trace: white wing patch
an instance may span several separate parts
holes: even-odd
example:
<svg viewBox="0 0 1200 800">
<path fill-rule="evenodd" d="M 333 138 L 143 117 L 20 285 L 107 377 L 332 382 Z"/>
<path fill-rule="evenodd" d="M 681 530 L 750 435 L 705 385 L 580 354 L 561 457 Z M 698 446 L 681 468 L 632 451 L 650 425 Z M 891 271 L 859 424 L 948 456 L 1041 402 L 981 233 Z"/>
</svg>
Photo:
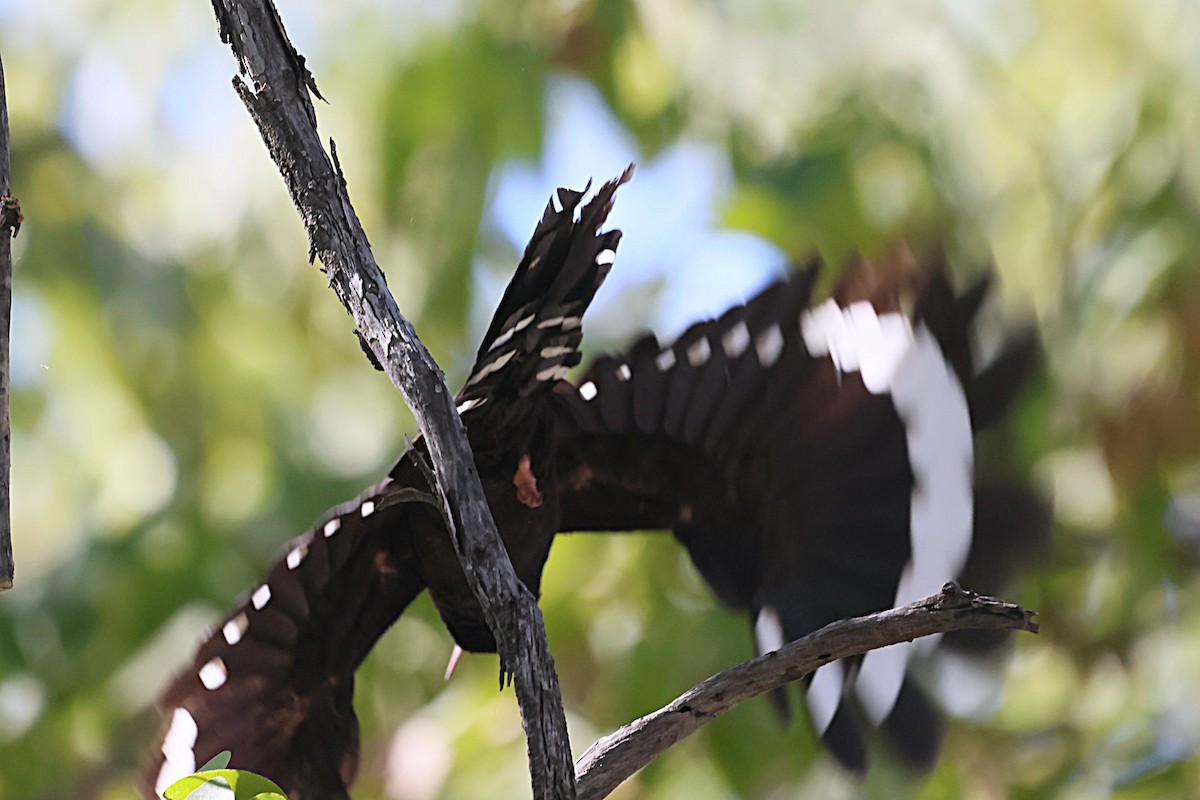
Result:
<svg viewBox="0 0 1200 800">
<path fill-rule="evenodd" d="M 698 367 L 706 362 L 711 354 L 711 347 L 706 337 L 702 337 L 687 348 L 686 353 L 689 364 L 694 367 Z"/>
<path fill-rule="evenodd" d="M 844 681 L 844 669 L 842 661 L 835 661 L 819 668 L 814 674 L 806 695 L 811 718 L 817 734 L 822 735 L 826 730 L 834 717 L 842 696 Z"/>
<path fill-rule="evenodd" d="M 912 642 L 903 642 L 868 652 L 861 663 L 855 686 L 866 716 L 874 726 L 878 727 L 886 720 L 895 704 L 904 678 Z"/>
<path fill-rule="evenodd" d="M 840 373 L 861 372 L 864 384 L 871 394 L 888 393 L 902 361 L 914 343 L 908 319 L 897 313 L 877 314 L 869 302 L 858 302 L 845 309 L 840 308 L 834 300 L 829 300 L 820 306 L 805 312 L 801 318 L 801 333 L 809 353 L 815 357 L 828 356 Z"/>
<path fill-rule="evenodd" d="M 578 391 L 583 400 L 590 401 L 596 397 L 598 392 L 595 382 L 587 381 L 579 387 Z"/>
<path fill-rule="evenodd" d="M 973 441 L 969 411 L 962 386 L 930 331 L 921 323 L 914 331 L 905 316 L 897 313 L 878 314 L 868 302 L 857 302 L 844 309 L 831 300 L 801 315 L 801 335 L 810 354 L 816 357 L 828 356 L 840 373 L 860 372 L 866 390 L 874 394 L 889 394 L 904 428 L 915 489 L 910 501 L 911 560 L 902 573 L 894 602 L 897 607 L 937 592 L 945 581 L 958 577 L 970 550 L 973 521 Z M 911 647 L 905 643 L 870 652 L 863 660 L 856 682 L 857 689 L 869 718 L 878 725 L 890 714 L 901 687 Z M 936 636 L 921 641 L 921 649 L 933 647 Z"/>
<path fill-rule="evenodd" d="M 755 635 L 757 648 L 759 655 L 778 650 L 784 643 L 783 628 L 777 611 L 772 605 L 764 605 L 757 615 L 755 623 Z"/>
<path fill-rule="evenodd" d="M 673 349 L 668 348 L 660 353 L 656 359 L 656 366 L 660 372 L 665 372 L 672 368 L 676 362 L 676 357 Z"/>
<path fill-rule="evenodd" d="M 335 518 L 328 521 L 323 528 L 323 534 L 326 538 L 330 538 L 339 530 L 341 523 L 339 518 Z"/>
<path fill-rule="evenodd" d="M 912 571 L 903 576 L 897 593 L 897 604 L 908 603 L 938 591 L 943 583 L 959 575 L 970 549 L 973 517 L 973 443 L 969 411 L 963 388 L 928 329 L 921 325 L 892 386 L 892 395 L 898 414 L 905 424 L 909 455 L 916 486 L 911 504 Z"/>
<path fill-rule="evenodd" d="M 161 746 L 164 762 L 156 779 L 155 791 L 160 797 L 172 783 L 195 772 L 196 768 L 194 748 L 198 737 L 198 726 L 191 714 L 183 707 L 173 709 L 170 723 Z"/>
</svg>

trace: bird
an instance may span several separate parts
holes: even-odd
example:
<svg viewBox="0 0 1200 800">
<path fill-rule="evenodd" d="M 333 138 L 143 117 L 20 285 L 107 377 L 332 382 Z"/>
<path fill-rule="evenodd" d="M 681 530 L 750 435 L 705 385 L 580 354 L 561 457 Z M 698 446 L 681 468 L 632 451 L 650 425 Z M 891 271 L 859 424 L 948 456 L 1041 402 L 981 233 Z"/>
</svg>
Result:
<svg viewBox="0 0 1200 800">
<path fill-rule="evenodd" d="M 961 577 L 971 589 L 995 592 L 1048 537 L 1047 505 L 1024 480 L 985 482 L 975 478 L 975 433 L 1001 422 L 1037 364 L 1037 336 L 1027 329 L 1007 338 L 991 361 L 977 366 L 971 331 L 990 287 L 987 278 L 956 294 L 943 256 L 926 265 L 901 246 L 881 260 L 849 263 L 828 300 L 813 304 L 820 263 L 813 261 L 716 318 L 694 324 L 668 345 L 648 333 L 619 354 L 600 356 L 572 379 L 581 358 L 582 318 L 616 259 L 620 230 L 603 230 L 618 187 L 631 178 L 633 166 L 595 191 L 555 190 L 477 349 L 473 367 L 456 400 L 490 509 L 517 576 L 536 597 L 552 541 L 559 532 L 671 530 L 719 601 L 747 615 L 758 652 L 766 653 L 838 619 L 877 611 L 933 593 L 947 580 Z M 270 777 L 294 800 L 347 798 L 358 767 L 359 730 L 352 703 L 355 672 L 378 639 L 426 589 L 458 648 L 479 653 L 497 647 L 447 536 L 422 438 L 417 436 L 381 482 L 332 510 L 288 545 L 266 575 L 207 636 L 159 698 L 164 720 L 138 790 L 148 799 L 224 750 L 232 752 L 229 766 Z M 909 673 L 918 647 L 905 644 L 821 668 L 804 687 L 803 704 L 824 744 L 847 769 L 865 772 L 876 728 L 904 763 L 926 770 L 936 761 L 943 723 L 934 703 Z M 989 658 L 1004 642 L 992 635 L 944 636 L 937 646 Z M 776 692 L 774 702 L 786 719 L 792 713 L 786 693 Z"/>
</svg>

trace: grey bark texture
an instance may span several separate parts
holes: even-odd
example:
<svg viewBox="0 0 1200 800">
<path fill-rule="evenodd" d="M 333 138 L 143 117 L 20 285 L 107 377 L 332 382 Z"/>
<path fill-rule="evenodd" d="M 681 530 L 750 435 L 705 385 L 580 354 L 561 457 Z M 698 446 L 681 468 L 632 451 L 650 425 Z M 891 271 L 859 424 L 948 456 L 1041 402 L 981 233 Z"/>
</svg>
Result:
<svg viewBox="0 0 1200 800">
<path fill-rule="evenodd" d="M 391 296 L 350 200 L 332 141 L 330 158 L 322 146 L 310 93 L 321 99 L 315 81 L 286 35 L 281 19 L 270 0 L 213 0 L 220 36 L 231 47 L 240 69 L 233 85 L 260 132 L 283 177 L 308 234 L 311 258 L 321 258 L 331 286 L 344 304 L 379 363 L 412 410 L 428 443 L 440 494 L 453 525 L 450 534 L 468 580 L 479 601 L 496 640 L 502 664 L 501 683 L 510 677 L 514 684 L 526 734 L 534 798 L 571 798 L 575 796 L 572 759 L 558 682 L 546 640 L 541 614 L 533 596 L 516 576 L 489 512 L 463 427 L 442 374 Z"/>
</svg>

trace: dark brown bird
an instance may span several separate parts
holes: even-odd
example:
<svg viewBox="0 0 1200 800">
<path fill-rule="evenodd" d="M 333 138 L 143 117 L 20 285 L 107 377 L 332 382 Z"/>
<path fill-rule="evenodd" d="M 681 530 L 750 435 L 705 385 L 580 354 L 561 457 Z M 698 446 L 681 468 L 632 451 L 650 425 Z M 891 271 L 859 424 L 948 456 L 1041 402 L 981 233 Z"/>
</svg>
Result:
<svg viewBox="0 0 1200 800">
<path fill-rule="evenodd" d="M 625 172 L 579 209 L 585 193 L 561 189 L 547 209 L 491 322 L 458 403 L 489 504 L 518 576 L 536 595 L 554 534 L 566 531 L 672 530 L 718 597 L 750 615 L 760 651 L 773 649 L 837 619 L 887 608 L 936 591 L 944 581 L 966 574 L 969 588 L 992 591 L 1013 569 L 1006 539 L 1040 540 L 1047 528 L 1044 507 L 1024 484 L 975 486 L 973 432 L 1000 419 L 1024 381 L 1036 352 L 1032 336 L 1020 336 L 982 371 L 972 362 L 970 329 L 987 284 L 956 297 L 940 264 L 921 272 L 905 251 L 877 267 L 864 263 L 850 269 L 833 299 L 810 308 L 816 266 L 804 269 L 713 320 L 694 325 L 668 347 L 647 335 L 621 355 L 597 359 L 575 385 L 566 372 L 580 361 L 581 318 L 614 261 L 620 233 L 600 231 Z M 161 696 L 165 725 L 141 791 L 147 798 L 224 750 L 232 751 L 230 766 L 267 775 L 296 800 L 346 797 L 357 768 L 358 728 L 352 705 L 354 672 L 377 640 L 422 590 L 427 588 L 452 636 L 467 651 L 492 651 L 496 647 L 429 496 L 420 438 L 378 486 L 327 514 L 312 530 L 292 542 L 267 576 L 200 646 L 193 660 Z M 849 665 L 829 664 L 809 684 L 806 698 L 814 723 L 836 757 L 853 770 L 868 766 L 862 730 L 880 726 L 903 760 L 922 768 L 934 763 L 940 742 L 941 719 L 908 673 L 912 647 L 897 647 Z M 985 652 L 998 641 L 944 638 L 943 643 Z"/>
</svg>

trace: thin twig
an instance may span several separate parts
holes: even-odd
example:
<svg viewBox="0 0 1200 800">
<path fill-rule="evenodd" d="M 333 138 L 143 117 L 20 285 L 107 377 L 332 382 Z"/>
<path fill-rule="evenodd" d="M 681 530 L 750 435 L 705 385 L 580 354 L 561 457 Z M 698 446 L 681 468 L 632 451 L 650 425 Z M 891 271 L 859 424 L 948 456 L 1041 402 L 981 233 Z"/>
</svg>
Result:
<svg viewBox="0 0 1200 800">
<path fill-rule="evenodd" d="M 513 677 L 527 738 L 534 798 L 574 798 L 574 773 L 557 679 L 536 600 L 515 575 L 484 498 L 465 433 L 441 373 L 392 298 L 349 199 L 332 142 L 330 159 L 323 149 L 309 92 L 321 97 L 303 59 L 288 40 L 281 19 L 270 0 L 212 0 L 221 38 L 231 46 L 240 68 L 234 84 L 282 174 L 309 236 L 311 258 L 320 258 L 333 289 L 350 312 L 372 352 L 412 410 L 428 442 L 440 492 L 453 521 L 450 534 L 467 577 L 495 637 L 503 666 Z"/>
<path fill-rule="evenodd" d="M 11 483 L 10 479 L 11 433 L 9 409 L 10 389 L 10 342 L 12 282 L 11 238 L 16 236 L 22 220 L 19 204 L 10 193 L 10 147 L 6 95 L 3 66 L 0 61 L 0 591 L 10 589 L 13 584 L 15 569 L 11 537 Z"/>
<path fill-rule="evenodd" d="M 889 645 L 937 633 L 969 629 L 1011 629 L 1038 632 L 1032 612 L 997 599 L 966 592 L 955 583 L 947 583 L 939 594 L 900 608 L 832 623 L 816 632 L 774 651 L 726 670 L 703 681 L 666 706 L 627 725 L 593 744 L 577 761 L 577 789 L 579 800 L 599 800 L 675 743 L 742 702 L 809 675 L 824 664 Z"/>
</svg>

